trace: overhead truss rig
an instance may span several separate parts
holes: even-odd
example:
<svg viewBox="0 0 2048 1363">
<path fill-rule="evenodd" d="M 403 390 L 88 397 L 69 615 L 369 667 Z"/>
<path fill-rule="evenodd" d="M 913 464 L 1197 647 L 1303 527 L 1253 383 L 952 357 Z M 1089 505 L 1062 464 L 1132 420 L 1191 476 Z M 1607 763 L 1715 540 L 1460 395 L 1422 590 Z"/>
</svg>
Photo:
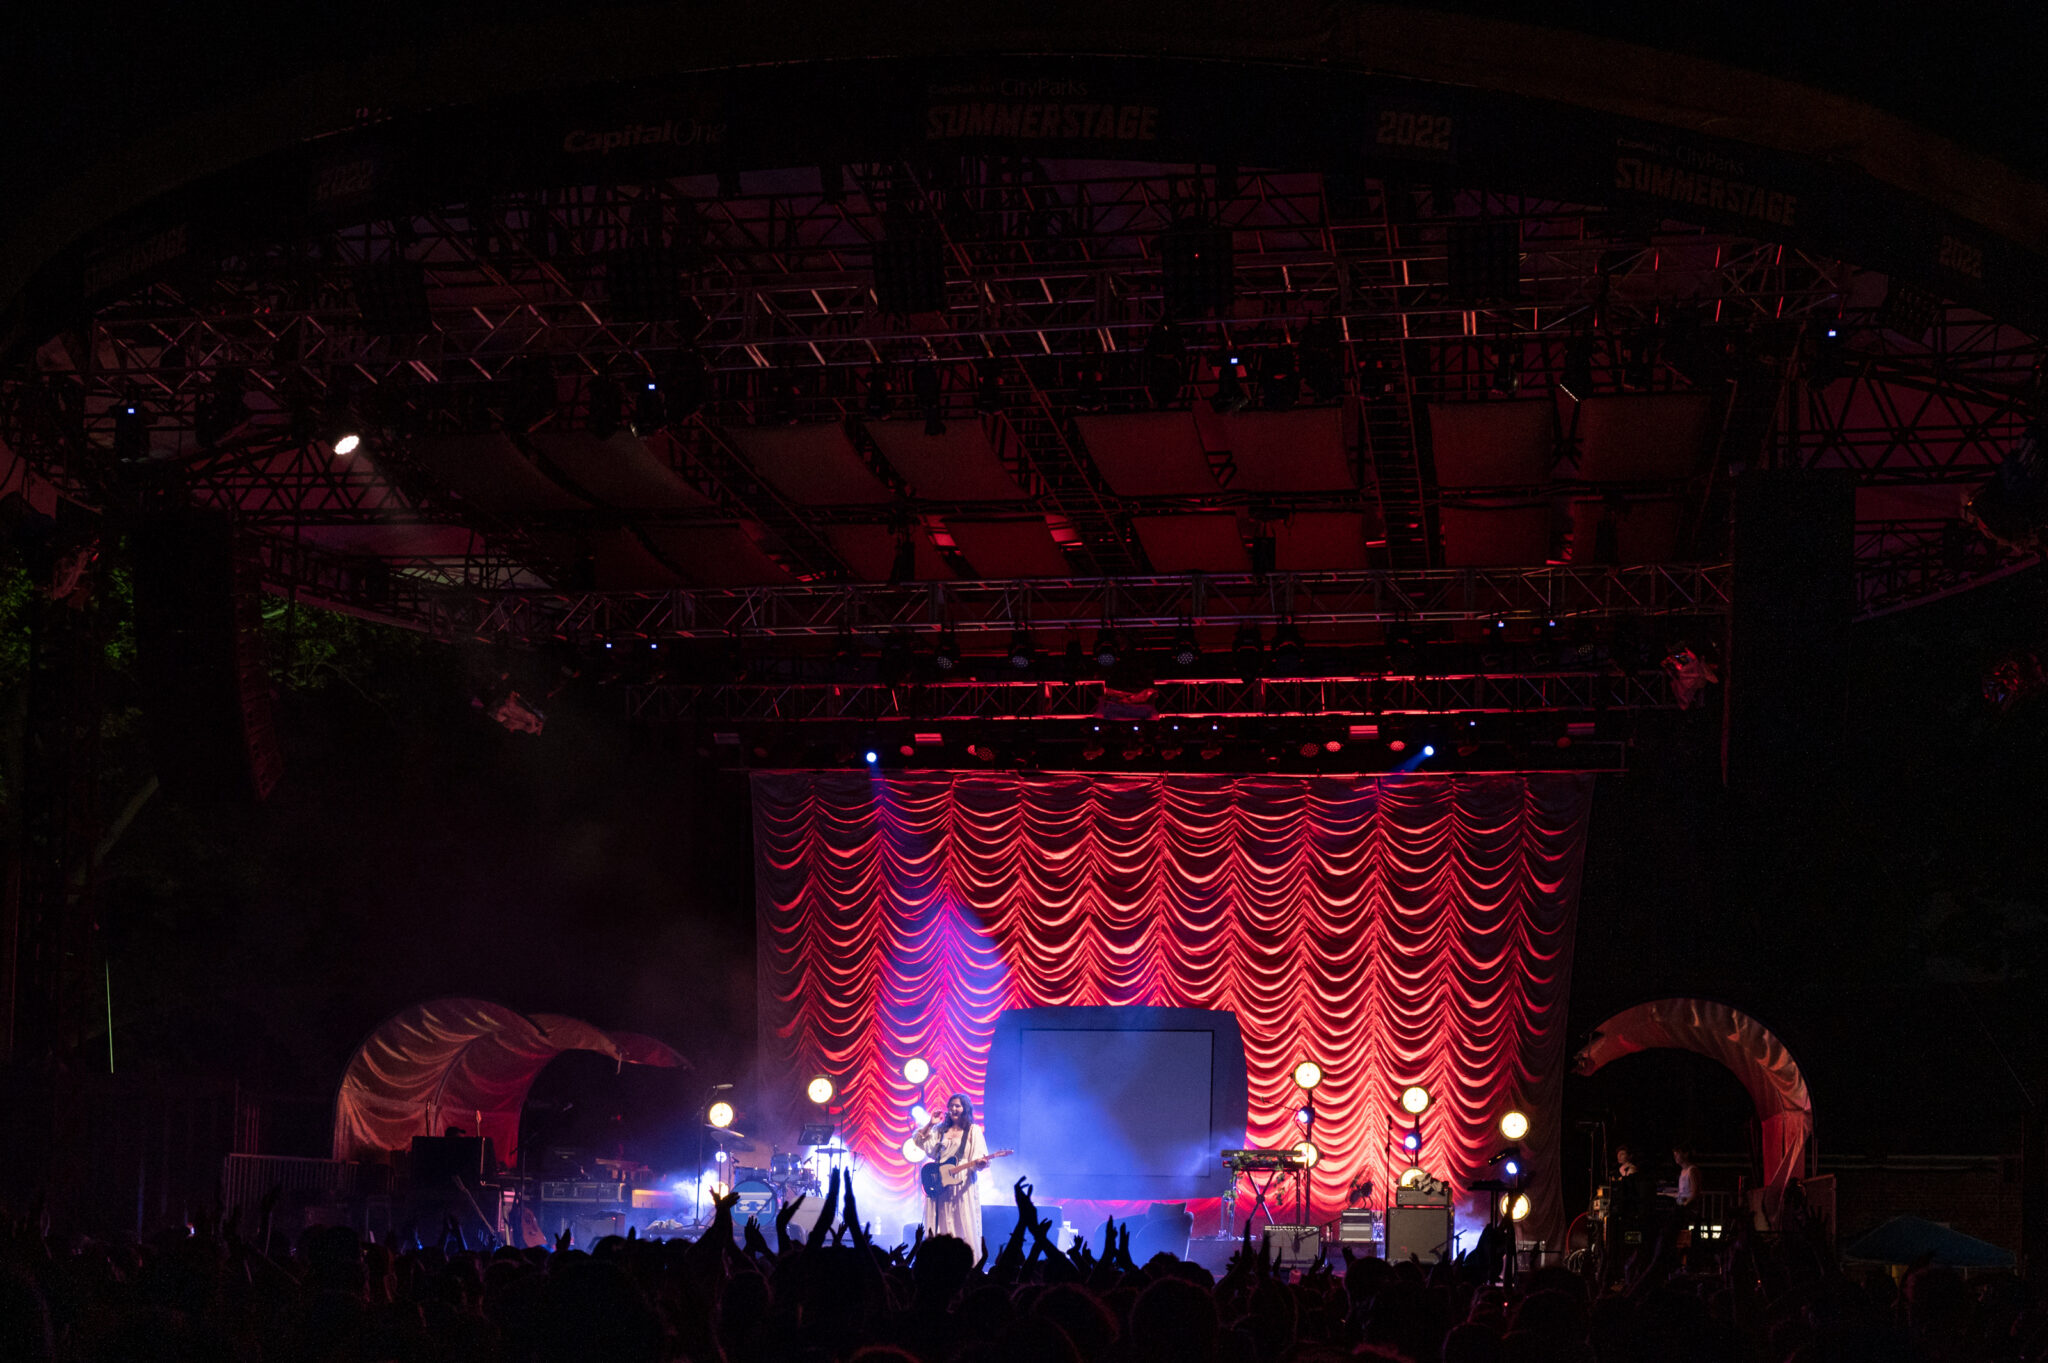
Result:
<svg viewBox="0 0 2048 1363">
<path fill-rule="evenodd" d="M 336 525 L 461 522 L 480 534 L 477 553 L 432 564 L 387 561 L 395 576 L 495 589 L 512 580 L 558 580 L 513 524 L 493 524 L 414 465 L 410 436 L 497 420 L 542 359 L 554 374 L 528 417 L 542 424 L 584 422 L 594 378 L 665 374 L 679 356 L 703 367 L 702 403 L 672 429 L 675 470 L 727 514 L 758 522 L 788 544 L 798 576 L 838 576 L 797 516 L 733 458 L 724 431 L 757 423 L 867 420 L 873 371 L 913 365 L 938 368 L 937 405 L 948 420 L 970 419 L 992 373 L 1012 429 L 1019 480 L 1078 533 L 1077 565 L 1114 575 L 1138 567 L 1114 500 L 1068 418 L 1084 402 L 1144 411 L 1142 358 L 1163 291 L 1159 238 L 1194 203 L 1234 234 L 1236 299 L 1224 317 L 1187 319 L 1195 400 L 1226 350 L 1300 344 L 1310 320 L 1334 320 L 1346 347 L 1345 397 L 1372 399 L 1370 455 L 1381 496 L 1433 500 L 1415 426 L 1428 404 L 1550 392 L 1590 335 L 1591 381 L 1600 392 L 1720 387 L 1730 394 L 1716 456 L 1724 466 L 1845 468 L 1865 487 L 1959 489 L 1984 479 L 2025 431 L 2044 356 L 2038 338 L 1931 296 L 1907 310 L 1890 280 L 1808 249 L 1538 197 L 1361 182 L 1342 191 L 1317 173 L 1243 170 L 1224 191 L 1201 167 L 1156 166 L 1111 176 L 1092 163 L 965 157 L 942 189 L 902 162 L 849 165 L 836 191 L 798 175 L 750 194 L 703 175 L 537 191 L 333 229 L 154 283 L 38 349 L 33 366 L 0 377 L 0 437 L 68 489 L 98 501 L 120 411 L 137 404 L 148 415 L 154 456 L 174 464 L 192 496 L 272 532 Z M 1962 585 L 2007 566 L 2003 555 L 1871 527 L 1857 538 L 1860 603 L 1871 612 Z M 879 307 L 874 251 L 904 212 L 941 226 L 946 275 L 942 307 L 905 317 Z M 1457 298 L 1446 285 L 1453 230 L 1470 222 L 1513 223 L 1520 249 L 1513 295 L 1486 304 Z M 346 403 L 382 430 L 374 466 L 340 467 L 287 436 L 298 408 Z M 620 254 L 652 249 L 674 262 L 687 316 L 646 318 L 619 295 Z M 424 325 L 408 335 L 370 324 L 366 282 L 399 262 L 416 271 Z M 201 419 L 230 384 L 236 421 Z M 509 602 L 499 616 L 559 613 Z M 806 610 L 764 613 L 769 629 Z M 660 595 L 702 606 L 703 592 Z"/>
<path fill-rule="evenodd" d="M 898 633 L 1006 636 L 1020 629 L 1054 633 L 1285 624 L 1347 628 L 1491 622 L 1571 623 L 1643 616 L 1720 616 L 1729 609 L 1731 571 L 1727 564 L 1515 569 L 1372 570 L 1340 573 L 1121 577 L 566 593 L 518 589 L 485 595 L 439 590 L 416 598 L 435 632 L 514 644 L 684 640 L 763 641 Z"/>
<path fill-rule="evenodd" d="M 1610 669 L 1529 674 L 1394 677 L 1228 678 L 1161 682 L 1147 689 L 1144 707 L 1161 719 L 1281 722 L 1298 717 L 1375 719 L 1406 715 L 1522 717 L 1544 715 L 1604 716 L 1636 711 L 1680 708 L 1662 669 Z M 629 712 L 634 719 L 661 723 L 926 725 L 998 720 L 1085 722 L 1118 712 L 1119 701 L 1100 680 L 981 681 L 901 685 L 652 682 L 629 687 Z"/>
</svg>

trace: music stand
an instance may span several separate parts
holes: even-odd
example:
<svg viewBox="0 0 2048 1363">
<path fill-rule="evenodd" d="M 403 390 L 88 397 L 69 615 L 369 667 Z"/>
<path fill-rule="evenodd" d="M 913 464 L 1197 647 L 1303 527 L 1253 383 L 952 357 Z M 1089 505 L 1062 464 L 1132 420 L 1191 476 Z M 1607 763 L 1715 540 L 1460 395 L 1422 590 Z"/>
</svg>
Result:
<svg viewBox="0 0 2048 1363">
<path fill-rule="evenodd" d="M 798 1144 L 802 1146 L 813 1147 L 830 1145 L 837 1127 L 834 1123 L 807 1123 L 802 1126 Z"/>
</svg>

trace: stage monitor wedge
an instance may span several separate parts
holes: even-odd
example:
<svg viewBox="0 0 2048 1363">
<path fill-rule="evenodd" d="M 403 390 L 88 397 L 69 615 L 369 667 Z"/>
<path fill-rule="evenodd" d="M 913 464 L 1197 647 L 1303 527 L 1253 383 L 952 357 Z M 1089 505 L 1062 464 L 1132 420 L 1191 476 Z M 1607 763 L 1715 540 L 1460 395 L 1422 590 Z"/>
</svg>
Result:
<svg viewBox="0 0 2048 1363">
<path fill-rule="evenodd" d="M 1043 1199 L 1180 1201 L 1219 1195 L 1228 1178 L 1217 1157 L 1221 1148 L 1241 1146 L 1246 1125 L 1247 1075 L 1242 1033 L 1235 1015 L 1224 1011 L 1132 1006 L 1011 1009 L 999 1014 L 989 1056 L 984 1122 L 989 1145 L 1019 1151 L 997 1171 L 1004 1180 L 1026 1176 Z"/>
</svg>

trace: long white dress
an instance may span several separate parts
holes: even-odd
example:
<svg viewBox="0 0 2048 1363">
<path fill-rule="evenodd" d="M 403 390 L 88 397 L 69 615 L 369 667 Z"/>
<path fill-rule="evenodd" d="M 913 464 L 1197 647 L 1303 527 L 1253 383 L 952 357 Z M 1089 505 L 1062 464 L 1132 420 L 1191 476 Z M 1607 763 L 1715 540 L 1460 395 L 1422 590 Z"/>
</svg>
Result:
<svg viewBox="0 0 2048 1363">
<path fill-rule="evenodd" d="M 949 1191 L 947 1196 L 939 1200 L 925 1196 L 923 1220 L 927 1235 L 950 1234 L 962 1239 L 977 1256 L 981 1253 L 982 1221 L 981 1196 L 978 1173 Z M 917 1144 L 929 1159 L 940 1159 L 959 1154 L 966 1163 L 982 1158 L 988 1153 L 983 1130 L 975 1125 L 964 1135 L 952 1127 L 930 1131 L 917 1138 Z"/>
</svg>

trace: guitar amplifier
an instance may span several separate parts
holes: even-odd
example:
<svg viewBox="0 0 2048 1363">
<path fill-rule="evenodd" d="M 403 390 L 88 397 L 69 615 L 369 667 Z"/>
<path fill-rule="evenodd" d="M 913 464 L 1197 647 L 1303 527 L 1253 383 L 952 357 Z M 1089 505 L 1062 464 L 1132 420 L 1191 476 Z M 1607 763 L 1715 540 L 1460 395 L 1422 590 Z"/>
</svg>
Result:
<svg viewBox="0 0 2048 1363">
<path fill-rule="evenodd" d="M 1448 1207 L 1408 1207 L 1396 1206 L 1387 1212 L 1384 1258 L 1396 1263 L 1415 1258 L 1426 1265 L 1452 1257 L 1454 1226 L 1452 1212 Z"/>
<path fill-rule="evenodd" d="M 1321 1257 L 1321 1239 L 1319 1227 L 1309 1225 L 1273 1224 L 1264 1229 L 1264 1243 L 1272 1247 L 1276 1267 L 1292 1269 L 1306 1268 L 1316 1263 Z"/>
<path fill-rule="evenodd" d="M 1378 1240 L 1378 1216 L 1372 1209 L 1349 1209 L 1340 1213 L 1336 1240 L 1343 1244 L 1370 1244 Z"/>
</svg>

